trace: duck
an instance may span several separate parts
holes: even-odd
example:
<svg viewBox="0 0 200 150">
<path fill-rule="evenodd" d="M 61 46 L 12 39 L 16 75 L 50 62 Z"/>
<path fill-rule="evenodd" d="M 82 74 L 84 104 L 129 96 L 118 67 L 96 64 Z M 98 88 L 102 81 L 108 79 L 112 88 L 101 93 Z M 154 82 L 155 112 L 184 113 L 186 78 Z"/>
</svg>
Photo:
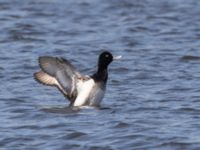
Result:
<svg viewBox="0 0 200 150">
<path fill-rule="evenodd" d="M 69 101 L 70 102 L 70 106 L 78 107 L 83 106 L 91 106 L 96 107 L 100 106 L 100 104 L 105 94 L 107 81 L 108 79 L 108 67 L 110 63 L 114 60 L 120 59 L 121 57 L 122 56 L 118 56 L 114 57 L 109 51 L 104 51 L 99 55 L 98 62 L 98 66 L 96 72 L 92 75 L 90 76 L 86 75 L 82 75 L 70 62 L 70 61 L 62 57 L 42 56 L 41 55 L 38 59 L 39 66 L 41 70 L 38 71 L 34 73 L 34 76 L 35 80 L 44 85 L 56 87 Z"/>
</svg>

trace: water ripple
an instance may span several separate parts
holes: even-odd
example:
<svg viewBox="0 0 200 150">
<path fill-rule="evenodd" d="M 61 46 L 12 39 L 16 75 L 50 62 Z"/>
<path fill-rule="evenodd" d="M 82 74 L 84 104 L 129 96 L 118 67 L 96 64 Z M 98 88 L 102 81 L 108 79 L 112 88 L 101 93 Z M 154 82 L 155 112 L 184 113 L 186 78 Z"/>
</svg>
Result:
<svg viewBox="0 0 200 150">
<path fill-rule="evenodd" d="M 98 0 L 90 1 L 86 0 L 50 1 L 43 0 L 15 1 L 10 2 L 3 0 L 0 4 L 0 19 L 1 23 L 0 32 L 0 82 L 0 114 L 1 128 L 0 147 L 4 149 L 56 149 L 117 150 L 121 149 L 176 150 L 200 150 L 199 138 L 200 90 L 199 91 L 200 67 L 199 62 L 200 58 L 199 25 L 200 2 L 195 0 L 165 0 L 161 1 L 143 0 L 137 1 L 121 0 Z M 109 75 L 107 92 L 100 108 L 72 108 L 68 107 L 69 102 L 54 88 L 39 85 L 33 78 L 33 73 L 38 69 L 37 60 L 39 56 L 47 55 L 64 57 L 68 59 L 84 74 L 91 74 L 95 72 L 98 55 L 104 49 L 109 50 L 115 55 L 123 55 L 122 60 L 114 61 L 109 67 Z"/>
</svg>

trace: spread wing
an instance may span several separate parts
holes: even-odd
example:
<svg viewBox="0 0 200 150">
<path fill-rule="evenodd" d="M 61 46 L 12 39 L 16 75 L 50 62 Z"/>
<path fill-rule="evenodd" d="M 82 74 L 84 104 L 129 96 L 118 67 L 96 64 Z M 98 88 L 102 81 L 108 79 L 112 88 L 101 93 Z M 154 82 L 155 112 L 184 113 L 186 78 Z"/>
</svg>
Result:
<svg viewBox="0 0 200 150">
<path fill-rule="evenodd" d="M 34 76 L 36 80 L 43 84 L 51 86 L 57 86 L 60 91 L 72 102 L 74 101 L 77 95 L 77 83 L 82 77 L 79 72 L 77 72 L 74 66 L 67 60 L 63 58 L 44 56 L 43 57 L 39 57 L 39 63 L 41 70 L 41 71 L 35 73 Z"/>
</svg>

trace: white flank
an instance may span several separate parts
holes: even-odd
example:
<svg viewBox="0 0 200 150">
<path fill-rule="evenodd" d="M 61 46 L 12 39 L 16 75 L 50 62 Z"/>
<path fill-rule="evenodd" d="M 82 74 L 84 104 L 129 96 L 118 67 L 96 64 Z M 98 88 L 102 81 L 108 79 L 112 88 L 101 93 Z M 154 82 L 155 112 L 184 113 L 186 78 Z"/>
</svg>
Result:
<svg viewBox="0 0 200 150">
<path fill-rule="evenodd" d="M 93 79 L 90 79 L 90 80 L 83 82 L 79 82 L 77 86 L 78 88 L 78 95 L 74 103 L 74 106 L 81 106 L 85 104 L 89 97 L 90 93 L 91 92 L 93 87 L 94 87 L 95 83 Z"/>
<path fill-rule="evenodd" d="M 94 89 L 92 91 L 89 99 L 90 99 L 89 105 L 92 106 L 99 106 L 99 105 L 103 98 L 105 93 L 105 90 L 102 89 L 98 87 L 94 87 Z"/>
</svg>

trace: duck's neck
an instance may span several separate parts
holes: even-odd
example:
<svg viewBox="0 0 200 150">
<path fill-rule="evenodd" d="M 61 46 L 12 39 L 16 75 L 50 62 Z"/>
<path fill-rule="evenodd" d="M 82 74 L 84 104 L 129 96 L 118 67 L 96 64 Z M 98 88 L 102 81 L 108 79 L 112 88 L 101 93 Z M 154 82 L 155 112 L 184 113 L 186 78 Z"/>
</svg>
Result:
<svg viewBox="0 0 200 150">
<path fill-rule="evenodd" d="M 93 76 L 94 80 L 98 81 L 102 81 L 107 82 L 108 74 L 107 69 L 108 68 L 104 66 L 104 67 L 99 66 L 97 71 Z"/>
</svg>

